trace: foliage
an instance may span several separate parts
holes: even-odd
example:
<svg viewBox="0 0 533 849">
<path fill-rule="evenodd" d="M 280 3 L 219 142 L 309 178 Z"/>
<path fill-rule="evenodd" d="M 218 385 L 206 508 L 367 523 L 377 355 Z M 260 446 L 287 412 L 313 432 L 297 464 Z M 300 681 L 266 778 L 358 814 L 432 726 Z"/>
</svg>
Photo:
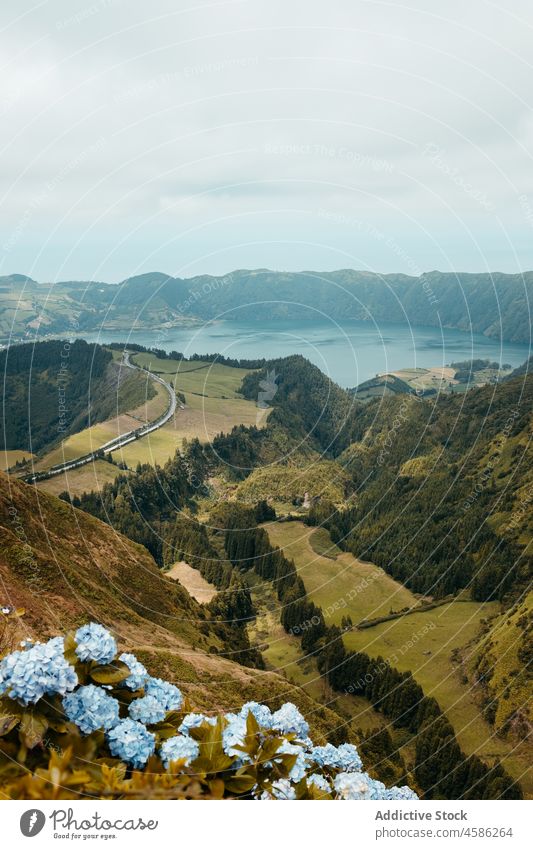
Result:
<svg viewBox="0 0 533 849">
<path fill-rule="evenodd" d="M 13 345 L 0 352 L 0 370 L 4 376 L 2 399 L 2 429 L 0 433 L 0 447 L 8 449 L 26 449 L 37 452 L 97 422 L 140 405 L 155 394 L 155 390 L 139 375 L 129 370 L 120 371 L 118 365 L 112 362 L 112 354 L 99 345 L 77 340 L 71 343 L 63 339 L 29 344 Z"/>
<path fill-rule="evenodd" d="M 388 789 L 362 771 L 362 763 L 354 745 L 315 747 L 308 736 L 309 726 L 297 708 L 288 702 L 273 714 L 265 704 L 246 703 L 238 714 L 228 713 L 217 716 L 191 715 L 177 687 L 165 681 L 147 676 L 139 691 L 127 688 L 133 673 L 139 673 L 139 665 L 133 655 L 127 655 L 129 665 L 115 656 L 102 665 L 98 657 L 114 640 L 110 633 L 93 622 L 62 638 L 57 637 L 45 644 L 56 658 L 58 646 L 75 682 L 66 696 L 64 682 L 57 680 L 47 686 L 45 699 L 38 684 L 39 670 L 27 663 L 26 685 L 30 698 L 20 699 L 5 671 L 14 668 L 9 654 L 0 663 L 2 697 L 0 701 L 0 788 L 5 798 L 70 799 L 78 795 L 107 798 L 416 799 L 409 787 Z M 42 644 L 38 644 L 21 653 L 28 661 Z M 92 647 L 87 651 L 87 633 L 91 636 Z"/>
</svg>

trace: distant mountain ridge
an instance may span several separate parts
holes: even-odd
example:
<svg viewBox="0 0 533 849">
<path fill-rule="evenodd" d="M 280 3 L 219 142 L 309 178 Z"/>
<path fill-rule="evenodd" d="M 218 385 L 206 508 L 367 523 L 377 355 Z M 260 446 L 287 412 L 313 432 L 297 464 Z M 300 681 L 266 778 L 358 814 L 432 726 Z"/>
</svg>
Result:
<svg viewBox="0 0 533 849">
<path fill-rule="evenodd" d="M 330 272 L 283 272 L 260 269 L 256 270 L 237 270 L 221 276 L 202 275 L 187 279 L 156 272 L 131 277 L 117 284 L 76 281 L 39 284 L 23 275 L 0 276 L 0 339 L 21 338 L 37 331 L 53 333 L 81 330 L 148 328 L 155 329 L 186 323 L 217 319 L 232 320 L 312 320 L 326 317 L 336 321 L 352 319 L 452 328 L 480 334 L 510 342 L 527 343 L 531 340 L 531 303 L 533 299 L 533 271 L 521 274 L 428 272 L 416 277 L 400 274 L 384 274 L 346 269 Z"/>
</svg>

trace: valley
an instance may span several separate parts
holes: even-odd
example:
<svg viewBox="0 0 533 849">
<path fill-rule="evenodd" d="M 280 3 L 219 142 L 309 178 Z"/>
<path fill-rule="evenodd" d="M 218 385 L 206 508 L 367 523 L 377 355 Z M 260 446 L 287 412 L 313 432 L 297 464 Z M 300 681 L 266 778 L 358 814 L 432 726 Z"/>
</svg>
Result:
<svg viewBox="0 0 533 849">
<path fill-rule="evenodd" d="M 510 458 L 529 455 L 531 377 L 527 376 L 473 387 L 463 396 L 437 393 L 435 398 L 380 397 L 360 402 L 300 356 L 243 365 L 135 349 L 128 356 L 144 380 L 144 401 L 129 392 L 136 403 L 73 433 L 32 460 L 38 470 L 70 461 L 165 413 L 169 396 L 160 380 L 171 386 L 178 402 L 169 422 L 104 457 L 28 487 L 15 481 L 18 500 L 29 488 L 50 517 L 55 508 L 57 530 L 82 516 L 113 533 L 119 551 L 131 544 L 153 563 L 146 574 L 155 593 L 154 573 L 167 602 L 146 598 L 155 627 L 149 636 L 143 602 L 131 601 L 135 615 L 124 612 L 99 589 L 102 565 L 91 573 L 87 604 L 105 597 L 109 615 L 156 673 L 189 684 L 196 703 L 206 704 L 215 687 L 219 704 L 248 684 L 251 697 L 269 698 L 261 681 L 271 675 L 288 699 L 305 704 L 333 740 L 352 735 L 371 750 L 377 739 L 391 774 L 421 770 L 417 738 L 391 705 L 382 706 L 375 689 L 407 675 L 406 691 L 436 717 L 423 727 L 449 722 L 458 749 L 453 758 L 482 758 L 475 770 L 504 766 L 506 781 L 519 780 L 524 794 L 533 795 L 528 740 L 527 673 L 520 679 L 516 671 L 527 651 L 528 607 L 519 603 L 529 570 L 529 513 L 518 509 L 530 480 L 530 465 L 511 476 Z M 490 483 L 467 499 L 490 458 Z M 370 684 L 361 685 L 361 673 L 341 673 L 342 667 L 367 668 Z M 459 569 L 454 565 L 463 538 L 470 540 Z M 16 603 L 25 607 L 28 589 L 17 584 Z M 57 541 L 62 565 L 72 548 Z M 431 794 L 438 781 L 423 777 L 425 792 Z M 48 594 L 54 585 L 54 561 L 46 578 Z M 120 350 L 111 348 L 113 368 L 120 368 Z M 335 661 L 335 641 L 341 641 L 344 661 Z M 178 637 L 179 646 L 159 631 L 167 627 Z M 208 692 L 203 685 L 208 669 L 213 683 Z M 511 622 L 513 639 L 506 639 L 505 621 Z M 461 481 L 449 482 L 460 463 Z M 145 565 L 133 584 L 144 583 Z M 518 565 L 513 573 L 506 566 L 513 557 Z M 417 521 L 422 510 L 431 521 Z"/>
</svg>

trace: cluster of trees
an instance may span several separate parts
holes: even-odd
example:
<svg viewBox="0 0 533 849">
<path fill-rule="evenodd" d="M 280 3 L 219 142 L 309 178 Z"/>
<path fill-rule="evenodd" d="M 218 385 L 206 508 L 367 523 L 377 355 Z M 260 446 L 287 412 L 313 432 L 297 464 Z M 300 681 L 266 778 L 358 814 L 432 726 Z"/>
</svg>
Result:
<svg viewBox="0 0 533 849">
<path fill-rule="evenodd" d="M 187 357 L 181 352 L 174 350 L 167 352 L 166 350 L 153 346 L 149 348 L 141 344 L 128 342 L 118 343 L 110 343 L 106 346 L 114 350 L 128 350 L 139 353 L 151 353 L 156 355 L 160 359 L 209 362 L 216 362 L 230 367 L 246 369 L 259 369 L 265 366 L 267 362 L 264 358 L 252 359 L 242 359 L 227 357 L 219 353 L 209 354 L 193 354 Z"/>
<path fill-rule="evenodd" d="M 337 456 L 353 441 L 355 403 L 353 398 L 301 355 L 296 355 L 268 362 L 267 367 L 245 376 L 241 390 L 243 395 L 250 400 L 260 400 L 265 385 L 269 388 L 267 403 L 273 408 L 268 420 L 268 431 L 281 428 L 296 441 L 303 441 L 308 448 L 318 450 L 322 455 Z"/>
<path fill-rule="evenodd" d="M 512 368 L 511 364 L 506 363 L 502 365 L 495 361 L 491 361 L 487 359 L 474 359 L 470 360 L 452 363 L 450 366 L 456 370 L 455 379 L 463 383 L 470 383 L 474 378 L 474 374 L 485 369 L 499 370 L 502 369 L 508 370 Z"/>
<path fill-rule="evenodd" d="M 197 468 L 197 446 L 194 442 L 183 455 L 178 451 L 164 466 L 138 465 L 135 474 L 117 476 L 114 481 L 107 483 L 100 492 L 89 492 L 73 498 L 71 503 L 111 525 L 130 539 L 145 546 L 159 565 L 163 565 L 163 549 L 168 524 L 183 507 L 190 502 L 198 490 L 190 469 Z M 68 494 L 63 494 L 65 498 L 69 500 Z"/>
<path fill-rule="evenodd" d="M 175 562 L 183 560 L 198 570 L 205 579 L 216 587 L 219 591 L 207 606 L 215 632 L 227 644 L 231 645 L 232 659 L 249 666 L 263 668 L 264 664 L 261 653 L 250 646 L 246 625 L 255 614 L 249 589 L 235 570 L 229 560 L 224 558 L 216 539 L 216 533 L 209 533 L 205 525 L 197 521 L 194 516 L 178 513 L 173 522 L 166 523 L 162 528 L 163 542 L 163 563 L 169 566 Z"/>
<path fill-rule="evenodd" d="M 263 528 L 257 527 L 257 518 L 265 510 L 262 502 L 254 509 L 236 503 L 225 505 L 225 509 L 218 514 L 218 521 L 223 520 L 224 549 L 229 560 L 236 569 L 243 572 L 253 569 L 262 578 L 271 582 L 282 605 L 286 605 L 294 594 L 305 595 L 304 585 L 298 575 L 293 561 L 289 561 L 278 547 L 272 548 L 267 533 Z"/>
</svg>

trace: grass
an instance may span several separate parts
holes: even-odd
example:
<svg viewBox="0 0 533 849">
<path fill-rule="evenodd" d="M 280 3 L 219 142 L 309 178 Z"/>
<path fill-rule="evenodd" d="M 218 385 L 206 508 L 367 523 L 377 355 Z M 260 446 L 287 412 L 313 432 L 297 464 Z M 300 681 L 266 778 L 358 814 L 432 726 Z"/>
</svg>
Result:
<svg viewBox="0 0 533 849">
<path fill-rule="evenodd" d="M 20 461 L 25 461 L 35 457 L 35 455 L 25 450 L 8 450 L 2 449 L 0 452 L 0 470 L 5 471 L 13 466 Z"/>
<path fill-rule="evenodd" d="M 118 474 L 125 474 L 118 467 L 104 460 L 97 461 L 36 483 L 37 488 L 56 496 L 67 490 L 72 496 L 81 495 L 85 492 L 96 491 L 100 490 L 105 483 L 113 481 Z"/>
<path fill-rule="evenodd" d="M 156 384 L 156 394 L 150 399 L 128 412 L 92 426 L 70 436 L 54 449 L 46 454 L 35 466 L 39 471 L 94 451 L 107 442 L 128 431 L 137 428 L 146 422 L 155 419 L 164 412 L 168 404 L 168 393 L 160 384 Z M 120 460 L 119 451 L 115 460 Z"/>
<path fill-rule="evenodd" d="M 130 358 L 132 362 L 168 378 L 173 377 L 172 383 L 177 391 L 188 392 L 213 398 L 229 398 L 234 399 L 240 397 L 239 390 L 243 379 L 249 370 L 231 367 L 217 363 L 198 361 L 179 361 L 159 358 L 148 352 L 136 354 Z"/>
<path fill-rule="evenodd" d="M 306 526 L 299 522 L 282 523 L 270 523 L 265 526 L 272 543 L 281 547 L 288 559 L 293 559 L 311 600 L 321 607 L 328 623 L 340 625 L 343 617 L 350 614 L 354 625 L 361 620 L 389 614 L 391 610 L 397 610 L 417 604 L 418 598 L 374 564 L 358 560 L 350 554 L 343 552 L 334 559 L 315 553 L 309 538 L 316 533 L 316 529 Z"/>
<path fill-rule="evenodd" d="M 181 448 L 185 439 L 190 440 L 196 437 L 202 442 L 210 442 L 218 433 L 229 432 L 237 424 L 251 425 L 257 423 L 257 409 L 254 402 L 243 399 L 237 391 L 247 371 L 217 364 L 199 362 L 185 363 L 169 360 L 161 360 L 150 353 L 136 355 L 132 360 L 170 378 L 177 391 L 185 394 L 186 404 L 184 409 L 177 408 L 174 419 L 161 428 L 113 453 L 114 461 L 123 462 L 132 470 L 140 463 L 162 465 Z M 44 469 L 93 451 L 118 435 L 138 427 L 142 423 L 155 419 L 166 409 L 168 398 L 166 390 L 159 384 L 155 384 L 156 395 L 141 406 L 129 412 L 88 428 L 68 438 L 36 464 L 36 469 Z M 267 420 L 264 416 L 261 425 Z"/>
<path fill-rule="evenodd" d="M 216 587 L 204 579 L 198 570 L 192 567 L 184 561 L 176 562 L 165 574 L 170 578 L 179 582 L 195 600 L 201 603 L 208 603 L 217 593 Z"/>
<path fill-rule="evenodd" d="M 516 744 L 496 736 L 494 729 L 484 719 L 478 704 L 479 693 L 474 690 L 464 674 L 460 659 L 454 660 L 452 656 L 464 659 L 465 667 L 475 649 L 483 620 L 499 612 L 499 604 L 456 601 L 431 610 L 400 618 L 360 631 L 355 629 L 345 633 L 345 644 L 349 649 L 363 651 L 372 657 L 382 656 L 401 671 L 411 671 L 428 696 L 435 697 L 452 722 L 460 744 L 467 753 L 476 753 L 490 760 L 498 756 L 514 778 L 520 778 L 527 793 L 533 792 L 533 782 L 524 775 L 529 766 L 527 743 Z M 349 615 L 355 624 L 362 619 L 387 614 L 391 608 L 396 610 L 415 604 L 419 599 L 373 564 L 361 562 L 346 552 L 333 560 L 315 554 L 308 539 L 314 530 L 298 522 L 265 524 L 272 543 L 280 546 L 288 557 L 294 560 L 310 598 L 321 607 L 327 624 L 340 624 L 343 617 Z"/>
<path fill-rule="evenodd" d="M 267 668 L 283 675 L 291 686 L 301 688 L 314 700 L 329 707 L 356 727 L 366 731 L 387 725 L 386 719 L 375 711 L 367 700 L 361 697 L 350 697 L 342 694 L 334 693 L 318 671 L 315 659 L 311 656 L 305 656 L 301 649 L 299 639 L 286 633 L 280 623 L 279 602 L 271 584 L 263 580 L 253 571 L 246 574 L 245 579 L 250 587 L 254 608 L 257 612 L 256 618 L 247 626 L 251 645 L 260 649 Z M 289 690 L 287 698 L 292 698 Z"/>
<path fill-rule="evenodd" d="M 332 559 L 336 559 L 342 552 L 332 541 L 329 532 L 323 528 L 316 528 L 309 536 L 309 543 L 315 554 Z"/>
</svg>

